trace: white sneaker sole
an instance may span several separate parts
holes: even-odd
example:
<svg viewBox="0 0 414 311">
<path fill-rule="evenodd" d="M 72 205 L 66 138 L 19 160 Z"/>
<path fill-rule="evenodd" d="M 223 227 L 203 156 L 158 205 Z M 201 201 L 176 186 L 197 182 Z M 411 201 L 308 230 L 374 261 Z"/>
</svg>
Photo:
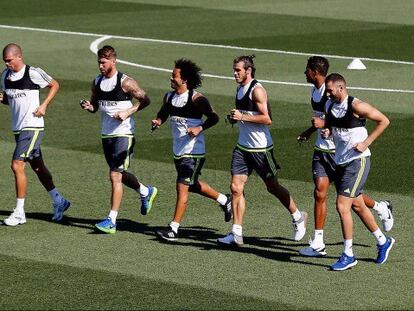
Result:
<svg viewBox="0 0 414 311">
<path fill-rule="evenodd" d="M 25 222 L 26 224 L 26 220 L 25 219 L 21 221 L 16 222 L 12 222 L 12 223 L 8 221 L 7 220 L 6 218 L 3 222 L 4 224 L 8 226 L 13 227 L 24 224 Z"/>
</svg>

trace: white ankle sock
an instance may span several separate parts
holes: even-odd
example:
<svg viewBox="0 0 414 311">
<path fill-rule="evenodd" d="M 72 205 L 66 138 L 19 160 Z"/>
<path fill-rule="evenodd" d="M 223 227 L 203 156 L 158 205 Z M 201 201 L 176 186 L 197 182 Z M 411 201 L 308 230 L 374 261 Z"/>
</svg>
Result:
<svg viewBox="0 0 414 311">
<path fill-rule="evenodd" d="M 347 239 L 349 240 L 344 240 L 344 253 L 348 256 L 354 257 L 352 256 L 354 256 L 353 251 L 352 244 L 353 246 L 353 240 L 351 239 Z"/>
<path fill-rule="evenodd" d="M 372 232 L 372 233 L 376 239 L 377 241 L 377 245 L 382 245 L 386 243 L 386 238 L 385 236 L 379 228 L 376 231 Z"/>
<path fill-rule="evenodd" d="M 176 222 L 173 222 L 173 221 L 169 224 L 171 228 L 177 235 L 178 231 L 180 224 Z"/>
<path fill-rule="evenodd" d="M 242 227 L 241 225 L 233 224 L 232 227 L 232 233 L 236 234 L 234 235 L 242 236 Z"/>
<path fill-rule="evenodd" d="M 15 211 L 20 213 L 24 213 L 24 206 L 25 198 L 17 198 L 16 201 L 16 206 Z"/>
<path fill-rule="evenodd" d="M 315 230 L 314 235 L 313 244 L 318 245 L 324 244 L 324 230 Z"/>
<path fill-rule="evenodd" d="M 221 205 L 225 205 L 227 201 L 227 196 L 223 194 L 220 193 L 217 199 L 215 200 Z"/>
<path fill-rule="evenodd" d="M 118 211 L 111 210 L 108 216 L 114 224 L 116 223 L 117 215 L 118 215 Z"/>
<path fill-rule="evenodd" d="M 300 220 L 301 216 L 302 217 L 301 213 L 298 209 L 292 214 L 291 215 L 292 219 L 296 222 L 296 221 Z"/>
<path fill-rule="evenodd" d="M 140 195 L 145 197 L 146 196 L 150 193 L 149 192 L 148 186 L 147 188 L 144 184 L 140 183 L 140 187 L 139 187 L 138 191 L 140 194 Z"/>
</svg>

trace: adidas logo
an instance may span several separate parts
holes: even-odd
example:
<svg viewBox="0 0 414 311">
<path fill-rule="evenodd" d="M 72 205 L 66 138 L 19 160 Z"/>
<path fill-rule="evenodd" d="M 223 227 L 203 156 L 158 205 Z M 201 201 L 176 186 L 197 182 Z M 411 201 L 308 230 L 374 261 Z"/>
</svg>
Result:
<svg viewBox="0 0 414 311">
<path fill-rule="evenodd" d="M 344 193 L 348 193 L 349 195 L 350 191 L 348 187 L 347 189 L 344 190 Z"/>
</svg>

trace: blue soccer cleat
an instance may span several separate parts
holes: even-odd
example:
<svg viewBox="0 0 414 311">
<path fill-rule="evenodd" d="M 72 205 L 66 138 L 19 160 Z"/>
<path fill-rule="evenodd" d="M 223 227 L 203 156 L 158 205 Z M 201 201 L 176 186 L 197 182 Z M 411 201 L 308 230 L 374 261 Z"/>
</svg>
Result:
<svg viewBox="0 0 414 311">
<path fill-rule="evenodd" d="M 147 196 L 141 196 L 141 214 L 143 215 L 147 215 L 150 211 L 152 208 L 153 202 L 157 194 L 157 189 L 156 187 L 148 186 L 149 192 Z"/>
<path fill-rule="evenodd" d="M 102 221 L 96 224 L 95 223 L 95 228 L 96 228 L 101 231 L 106 233 L 113 234 L 116 232 L 116 223 L 114 224 L 111 219 L 111 218 L 108 217 Z"/>
<path fill-rule="evenodd" d="M 57 204 L 53 204 L 53 210 L 54 214 L 52 218 L 52 221 L 54 221 L 58 222 L 62 220 L 64 212 L 69 208 L 71 204 L 70 201 L 67 200 L 63 198 L 61 202 Z"/>
<path fill-rule="evenodd" d="M 388 258 L 389 253 L 395 242 L 395 239 L 391 238 L 392 237 L 387 237 L 386 243 L 382 245 L 377 245 L 378 255 L 376 261 L 377 264 L 382 264 L 386 262 Z"/>
<path fill-rule="evenodd" d="M 358 262 L 355 257 L 356 256 L 347 256 L 344 252 L 336 263 L 330 266 L 331 270 L 338 271 L 342 271 L 350 268 L 356 265 Z"/>
</svg>

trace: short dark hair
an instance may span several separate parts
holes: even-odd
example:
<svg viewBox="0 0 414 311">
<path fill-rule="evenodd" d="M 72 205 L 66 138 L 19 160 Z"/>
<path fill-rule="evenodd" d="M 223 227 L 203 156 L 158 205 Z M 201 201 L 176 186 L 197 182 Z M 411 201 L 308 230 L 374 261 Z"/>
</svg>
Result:
<svg viewBox="0 0 414 311">
<path fill-rule="evenodd" d="M 326 77 L 325 82 L 325 83 L 330 82 L 334 82 L 334 83 L 338 82 L 342 82 L 345 86 L 346 85 L 346 81 L 344 77 L 338 73 L 332 73 Z"/>
<path fill-rule="evenodd" d="M 256 70 L 253 59 L 256 57 L 253 53 L 252 55 L 246 55 L 237 57 L 233 60 L 233 64 L 240 63 L 238 62 L 243 62 L 244 64 L 244 69 L 246 70 L 249 68 L 251 68 L 251 75 L 253 79 L 255 76 L 255 72 Z"/>
<path fill-rule="evenodd" d="M 329 64 L 328 60 L 324 57 L 320 56 L 313 56 L 309 58 L 307 62 L 307 67 L 311 69 L 312 70 L 316 71 L 322 75 L 325 76 L 327 75 L 329 68 Z"/>
<path fill-rule="evenodd" d="M 188 89 L 196 89 L 196 88 L 201 86 L 202 84 L 202 76 L 201 71 L 202 69 L 189 59 L 182 58 L 175 61 L 175 68 L 180 69 L 181 78 L 186 81 Z"/>
<path fill-rule="evenodd" d="M 112 46 L 108 45 L 106 45 L 99 49 L 97 53 L 99 59 L 100 58 L 104 58 L 108 59 L 112 57 L 115 58 L 117 57 L 117 54 L 115 50 Z"/>
</svg>

